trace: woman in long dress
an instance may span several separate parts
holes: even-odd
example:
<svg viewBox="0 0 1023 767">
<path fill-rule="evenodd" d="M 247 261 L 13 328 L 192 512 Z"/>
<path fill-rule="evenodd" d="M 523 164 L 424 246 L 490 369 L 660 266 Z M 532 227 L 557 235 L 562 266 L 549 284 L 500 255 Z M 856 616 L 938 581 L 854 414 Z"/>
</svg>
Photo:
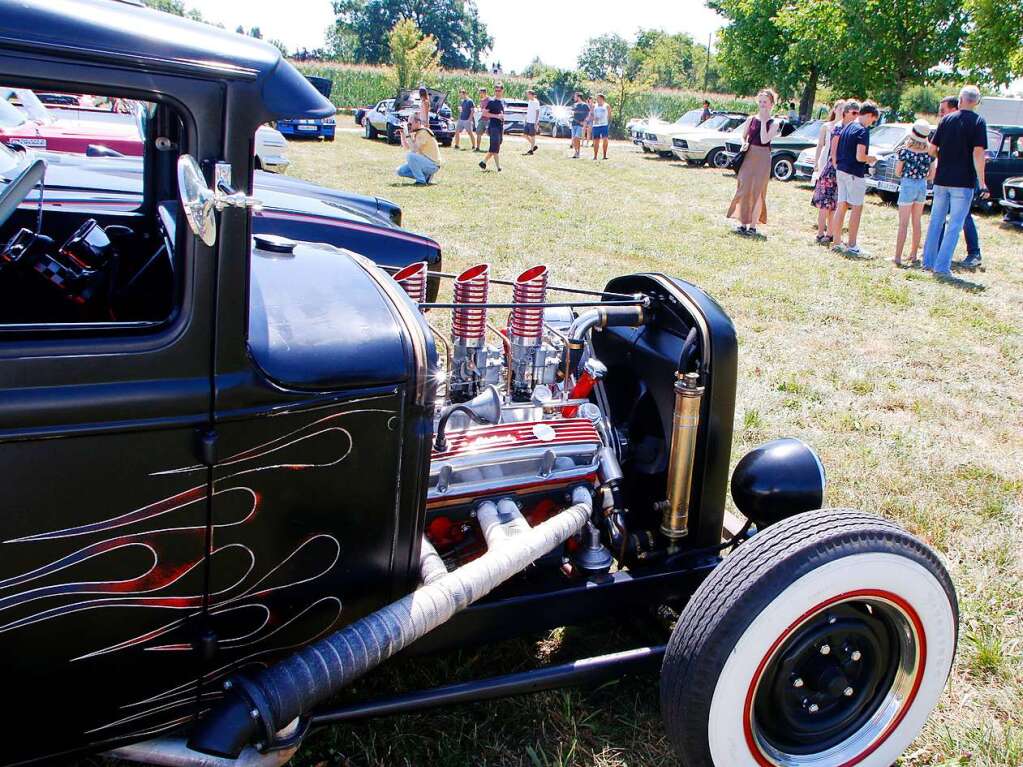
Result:
<svg viewBox="0 0 1023 767">
<path fill-rule="evenodd" d="M 758 114 L 748 124 L 745 136 L 745 157 L 738 174 L 736 192 L 727 211 L 727 218 L 738 218 L 739 224 L 735 231 L 742 236 L 758 236 L 757 224 L 767 224 L 766 193 L 771 174 L 771 143 L 780 131 L 780 122 L 770 117 L 778 98 L 772 89 L 764 89 L 757 94 Z"/>
</svg>

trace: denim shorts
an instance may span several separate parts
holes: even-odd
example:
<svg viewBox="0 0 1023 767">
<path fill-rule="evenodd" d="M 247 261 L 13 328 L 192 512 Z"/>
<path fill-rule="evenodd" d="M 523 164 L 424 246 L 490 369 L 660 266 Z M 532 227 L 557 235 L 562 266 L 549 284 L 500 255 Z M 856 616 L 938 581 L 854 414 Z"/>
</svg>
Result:
<svg viewBox="0 0 1023 767">
<path fill-rule="evenodd" d="M 925 203 L 927 198 L 927 180 L 918 178 L 905 178 L 904 176 L 901 180 L 897 205 L 902 206 L 911 205 L 917 203 Z"/>
<path fill-rule="evenodd" d="M 592 136 L 594 139 L 601 138 L 607 138 L 608 134 L 609 126 L 605 125 L 600 126 L 594 125 L 592 128 Z"/>
<path fill-rule="evenodd" d="M 572 138 L 582 138 L 584 129 L 582 125 L 572 124 Z"/>
</svg>

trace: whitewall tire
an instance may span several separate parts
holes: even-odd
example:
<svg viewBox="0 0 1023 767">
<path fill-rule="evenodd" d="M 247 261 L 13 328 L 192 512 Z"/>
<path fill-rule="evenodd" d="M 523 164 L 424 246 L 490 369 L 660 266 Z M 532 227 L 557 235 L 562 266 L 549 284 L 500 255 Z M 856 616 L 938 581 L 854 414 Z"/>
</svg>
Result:
<svg viewBox="0 0 1023 767">
<path fill-rule="evenodd" d="M 842 509 L 799 514 L 760 533 L 723 561 L 694 594 L 674 630 L 665 655 L 661 684 L 662 711 L 668 733 L 687 767 L 889 767 L 917 735 L 943 691 L 954 658 L 958 629 L 958 608 L 952 582 L 936 554 L 897 525 L 873 516 Z"/>
</svg>

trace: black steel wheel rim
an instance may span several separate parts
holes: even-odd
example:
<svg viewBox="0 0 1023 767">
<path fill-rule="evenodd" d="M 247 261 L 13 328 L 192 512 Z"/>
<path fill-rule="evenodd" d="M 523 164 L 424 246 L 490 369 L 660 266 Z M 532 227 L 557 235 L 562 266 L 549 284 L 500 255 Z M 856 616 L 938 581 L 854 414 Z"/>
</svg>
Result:
<svg viewBox="0 0 1023 767">
<path fill-rule="evenodd" d="M 879 735 L 897 717 L 916 672 L 918 648 L 910 622 L 900 608 L 885 601 L 852 600 L 827 607 L 806 620 L 776 650 L 758 680 L 753 706 L 753 729 L 760 747 L 777 764 L 786 766 L 806 764 L 832 749 L 838 764 L 844 762 L 847 750 L 859 749 L 864 741 Z"/>
</svg>

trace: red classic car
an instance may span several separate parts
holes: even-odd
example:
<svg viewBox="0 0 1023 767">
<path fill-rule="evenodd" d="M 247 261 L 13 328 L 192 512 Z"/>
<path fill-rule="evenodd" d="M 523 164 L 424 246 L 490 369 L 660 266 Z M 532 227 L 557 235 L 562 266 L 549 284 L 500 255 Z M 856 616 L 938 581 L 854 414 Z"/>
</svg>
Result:
<svg viewBox="0 0 1023 767">
<path fill-rule="evenodd" d="M 0 89 L 0 141 L 8 145 L 19 144 L 33 149 L 84 154 L 92 147 L 103 147 L 126 156 L 143 156 L 143 145 L 137 125 L 122 113 L 57 109 L 47 109 L 32 91 L 23 89 Z M 69 116 L 65 111 L 73 112 Z"/>
</svg>

